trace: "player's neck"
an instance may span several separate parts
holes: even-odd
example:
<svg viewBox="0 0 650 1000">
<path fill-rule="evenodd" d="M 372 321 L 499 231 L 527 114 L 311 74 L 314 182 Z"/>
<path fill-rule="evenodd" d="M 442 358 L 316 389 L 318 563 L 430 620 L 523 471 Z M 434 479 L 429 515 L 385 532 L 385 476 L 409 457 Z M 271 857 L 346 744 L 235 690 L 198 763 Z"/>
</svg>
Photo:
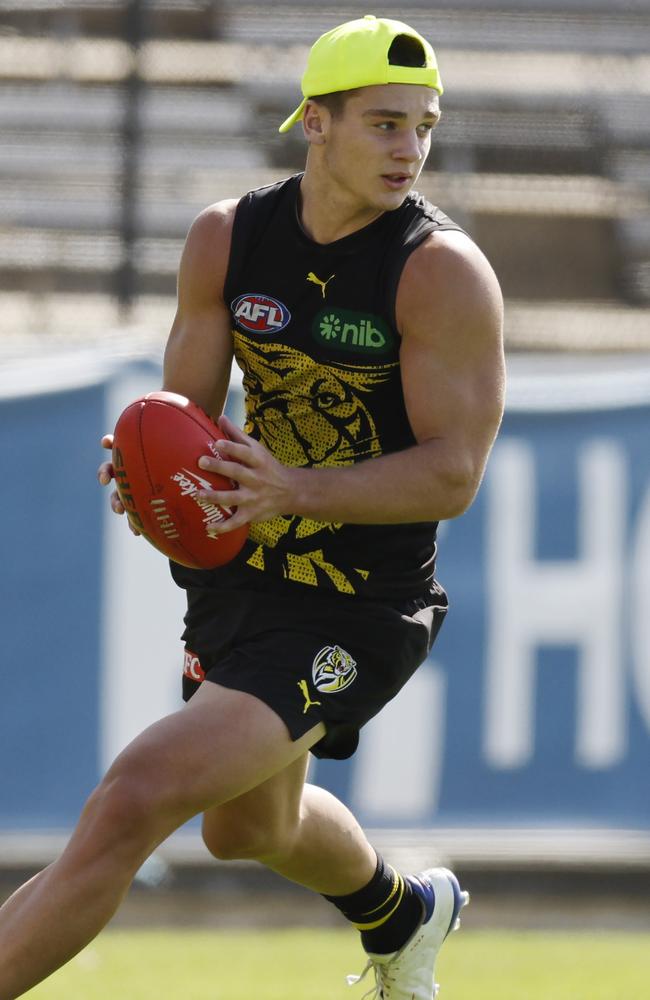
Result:
<svg viewBox="0 0 650 1000">
<path fill-rule="evenodd" d="M 384 213 L 374 206 L 360 205 L 358 200 L 342 191 L 326 176 L 319 171 L 307 168 L 301 182 L 298 211 L 301 224 L 305 232 L 311 239 L 320 244 L 327 244 L 343 238 L 363 228 Z"/>
</svg>

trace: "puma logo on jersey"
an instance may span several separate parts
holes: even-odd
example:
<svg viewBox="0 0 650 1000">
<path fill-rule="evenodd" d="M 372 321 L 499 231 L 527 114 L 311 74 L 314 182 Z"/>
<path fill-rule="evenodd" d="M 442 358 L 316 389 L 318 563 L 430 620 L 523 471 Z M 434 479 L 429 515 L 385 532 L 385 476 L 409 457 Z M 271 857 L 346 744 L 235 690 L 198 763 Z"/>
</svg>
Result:
<svg viewBox="0 0 650 1000">
<path fill-rule="evenodd" d="M 324 281 L 318 278 L 313 272 L 309 272 L 307 276 L 306 280 L 317 285 L 321 288 L 322 296 L 325 299 L 327 284 L 336 276 L 334 274 Z"/>
<path fill-rule="evenodd" d="M 305 714 L 311 706 L 320 706 L 322 702 L 312 700 L 309 693 L 308 683 L 305 679 L 301 679 L 297 684 L 305 700 L 305 704 L 303 708 L 303 714 Z"/>
</svg>

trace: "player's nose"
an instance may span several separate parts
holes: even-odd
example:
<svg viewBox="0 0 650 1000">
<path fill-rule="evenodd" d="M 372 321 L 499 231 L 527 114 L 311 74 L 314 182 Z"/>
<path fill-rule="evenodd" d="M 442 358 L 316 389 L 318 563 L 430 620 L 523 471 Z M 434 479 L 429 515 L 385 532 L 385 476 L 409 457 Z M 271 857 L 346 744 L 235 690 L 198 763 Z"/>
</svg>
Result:
<svg viewBox="0 0 650 1000">
<path fill-rule="evenodd" d="M 419 160 L 423 154 L 421 139 L 415 129 L 405 129 L 400 135 L 400 140 L 397 144 L 393 154 L 396 159 L 404 160 L 408 162 L 415 162 Z"/>
</svg>

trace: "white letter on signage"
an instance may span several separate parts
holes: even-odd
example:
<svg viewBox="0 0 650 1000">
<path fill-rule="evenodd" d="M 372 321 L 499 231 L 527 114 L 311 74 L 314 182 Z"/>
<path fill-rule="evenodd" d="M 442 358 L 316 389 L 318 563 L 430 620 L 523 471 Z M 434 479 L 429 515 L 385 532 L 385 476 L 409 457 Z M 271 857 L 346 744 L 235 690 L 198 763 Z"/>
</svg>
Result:
<svg viewBox="0 0 650 1000">
<path fill-rule="evenodd" d="M 443 766 L 445 705 L 446 695 L 444 675 L 430 660 L 421 667 L 393 700 L 364 729 L 364 735 L 355 759 L 350 796 L 352 807 L 369 823 L 403 823 L 407 825 L 428 820 L 437 807 Z M 409 760 L 408 768 L 403 765 Z"/>
<path fill-rule="evenodd" d="M 535 481 L 533 452 L 525 442 L 503 439 L 494 450 L 488 480 L 488 572 L 489 632 L 488 636 L 485 745 L 488 761 L 497 768 L 523 767 L 534 752 L 535 652 L 542 645 L 577 645 L 580 651 L 576 730 L 576 759 L 583 767 L 610 767 L 622 757 L 625 747 L 625 687 L 621 642 L 622 568 L 624 544 L 626 468 L 620 448 L 609 440 L 593 440 L 582 449 L 578 461 L 578 530 L 579 558 L 572 560 L 535 560 Z M 559 501 L 556 517 L 565 516 Z"/>
<path fill-rule="evenodd" d="M 648 491 L 642 503 L 638 518 L 638 525 L 633 549 L 632 572 L 631 632 L 632 636 L 634 676 L 637 704 L 647 727 L 650 732 L 650 491 Z"/>
</svg>

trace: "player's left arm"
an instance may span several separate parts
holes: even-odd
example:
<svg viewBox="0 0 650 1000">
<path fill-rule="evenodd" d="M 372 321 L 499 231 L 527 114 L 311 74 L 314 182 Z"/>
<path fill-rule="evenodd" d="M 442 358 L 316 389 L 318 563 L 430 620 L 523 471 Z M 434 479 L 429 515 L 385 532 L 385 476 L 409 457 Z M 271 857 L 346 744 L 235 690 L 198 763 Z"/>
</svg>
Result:
<svg viewBox="0 0 650 1000">
<path fill-rule="evenodd" d="M 416 442 L 411 448 L 342 468 L 290 469 L 282 465 L 260 444 L 226 421 L 223 427 L 234 440 L 221 451 L 225 462 L 202 458 L 203 465 L 238 480 L 238 490 L 227 499 L 239 511 L 223 528 L 228 531 L 245 521 L 262 520 L 280 513 L 305 516 L 317 520 L 350 523 L 398 523 L 439 520 L 456 517 L 468 508 L 477 492 L 502 415 L 505 383 L 502 332 L 503 311 L 501 294 L 495 274 L 480 250 L 463 233 L 450 232 L 433 235 L 409 257 L 399 284 L 396 319 L 402 336 L 400 359 L 405 405 Z"/>
<path fill-rule="evenodd" d="M 476 245 L 464 234 L 452 231 L 432 236 L 408 261 L 398 290 L 397 319 L 402 338 L 400 358 L 404 396 L 408 416 L 416 441 L 422 491 L 420 495 L 426 508 L 430 503 L 440 516 L 435 520 L 463 514 L 476 496 L 503 414 L 505 390 L 505 366 L 503 348 L 503 302 L 500 287 L 490 264 Z"/>
</svg>

